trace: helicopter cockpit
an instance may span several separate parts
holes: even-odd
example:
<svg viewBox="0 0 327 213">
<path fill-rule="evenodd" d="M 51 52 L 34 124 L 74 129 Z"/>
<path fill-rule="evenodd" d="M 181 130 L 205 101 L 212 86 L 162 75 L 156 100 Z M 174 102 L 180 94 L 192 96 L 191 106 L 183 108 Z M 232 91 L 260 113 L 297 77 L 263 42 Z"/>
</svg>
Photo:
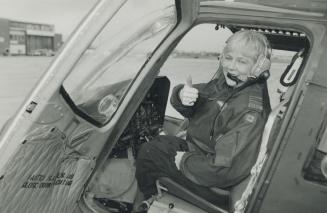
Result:
<svg viewBox="0 0 327 213">
<path fill-rule="evenodd" d="M 325 30 L 321 17 L 327 17 L 318 10 L 307 11 L 294 7 L 294 1 L 287 1 L 282 8 L 270 1 L 244 1 L 168 0 L 156 1 L 101 0 L 93 9 L 69 40 L 33 93 L 10 126 L 1 137 L 1 147 L 0 164 L 2 173 L 0 177 L 0 197 L 5 205 L 0 205 L 2 212 L 47 212 L 69 212 L 126 213 L 135 211 L 140 206 L 144 212 L 201 213 L 235 212 L 240 213 L 257 208 L 268 187 L 280 153 L 284 149 L 283 142 L 295 122 L 304 94 L 303 89 L 307 84 L 316 84 L 306 81 L 314 73 L 321 56 L 317 46 L 322 43 Z M 184 84 L 186 76 L 191 75 L 194 84 L 207 82 L 216 77 L 220 55 L 228 37 L 239 30 L 252 30 L 264 34 L 271 43 L 272 51 L 270 77 L 267 81 L 272 111 L 265 125 L 258 157 L 247 177 L 239 183 L 228 188 L 210 188 L 220 202 L 212 203 L 181 186 L 168 178 L 158 178 L 156 195 L 150 200 L 137 199 L 138 186 L 135 177 L 135 162 L 141 145 L 149 142 L 158 135 L 172 135 L 184 138 L 188 121 L 172 107 L 168 101 L 175 85 Z M 311 183 L 323 185 L 327 179 L 318 179 L 322 175 L 314 169 L 320 157 L 318 149 L 304 141 L 301 146 L 313 147 L 310 157 L 301 150 L 296 153 L 291 152 L 293 162 L 300 159 L 306 162 L 296 164 L 300 169 L 291 171 L 293 176 L 299 177 L 292 186 L 293 191 L 298 191 L 300 183 L 310 180 L 301 190 L 308 189 Z M 306 135 L 311 141 L 321 117 L 316 113 L 310 132 Z M 270 210 L 271 201 L 280 195 L 278 190 L 269 193 L 275 196 L 264 206 Z M 310 188 L 318 202 L 326 197 L 315 191 Z M 327 122 L 324 121 L 318 138 L 325 138 L 324 132 Z M 326 111 L 326 104 L 319 101 L 315 107 Z M 282 167 L 279 178 L 285 178 L 288 168 Z M 291 180 L 287 179 L 274 185 L 288 186 Z M 324 94 L 321 86 L 311 94 Z M 283 201 L 282 210 L 289 207 L 287 201 Z M 305 23 L 297 23 L 303 17 L 307 18 Z M 297 209 L 298 204 L 294 202 L 291 207 Z M 296 135 L 301 135 L 302 125 Z M 302 7 L 308 5 L 302 0 Z M 316 61 L 308 60 L 316 56 Z"/>
<path fill-rule="evenodd" d="M 288 31 L 284 29 L 268 28 L 260 26 L 234 25 L 228 25 L 209 23 L 204 23 L 194 27 L 179 43 L 171 53 L 167 60 L 161 68 L 158 76 L 116 144 L 112 149 L 103 167 L 97 172 L 92 180 L 86 193 L 87 202 L 93 203 L 93 208 L 105 210 L 115 209 L 120 212 L 129 212 L 135 204 L 134 200 L 137 190 L 137 184 L 134 176 L 135 168 L 133 164 L 137 156 L 138 150 L 141 144 L 146 143 L 159 134 L 177 135 L 181 138 L 185 136 L 187 122 L 167 102 L 172 88 L 182 80 L 175 76 L 183 76 L 191 74 L 194 80 L 198 82 L 209 81 L 215 74 L 220 54 L 205 47 L 207 52 L 199 50 L 192 52 L 186 49 L 188 43 L 196 38 L 203 39 L 208 36 L 207 32 L 211 32 L 217 38 L 226 37 L 237 31 L 246 29 L 260 32 L 266 35 L 271 43 L 274 52 L 272 61 L 271 76 L 268 82 L 271 104 L 273 109 L 269 117 L 264 130 L 260 151 L 257 161 L 252 170 L 250 175 L 241 182 L 233 187 L 226 189 L 212 188 L 213 196 L 219 197 L 219 202 L 215 204 L 209 202 L 204 198 L 198 196 L 167 177 L 160 178 L 157 182 L 158 196 L 150 201 L 144 201 L 136 205 L 143 205 L 144 209 L 150 209 L 155 212 L 162 210 L 162 205 L 169 206 L 174 204 L 180 199 L 186 203 L 190 203 L 205 212 L 242 212 L 247 204 L 248 199 L 252 194 L 257 193 L 255 185 L 259 184 L 258 179 L 267 163 L 275 142 L 280 131 L 297 82 L 301 74 L 301 70 L 305 56 L 309 48 L 309 40 L 304 33 L 296 31 Z M 191 69 L 192 65 L 208 71 L 204 73 L 199 70 Z M 219 45 L 209 44 L 216 49 Z M 225 40 L 220 39 L 221 47 Z M 188 208 L 186 204 L 182 208 Z"/>
</svg>

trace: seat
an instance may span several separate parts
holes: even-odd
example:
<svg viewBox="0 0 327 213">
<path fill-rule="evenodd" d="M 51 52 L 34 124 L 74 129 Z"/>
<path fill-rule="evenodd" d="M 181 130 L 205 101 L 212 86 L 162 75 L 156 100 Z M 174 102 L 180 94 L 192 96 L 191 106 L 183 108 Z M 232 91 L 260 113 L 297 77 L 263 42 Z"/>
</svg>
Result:
<svg viewBox="0 0 327 213">
<path fill-rule="evenodd" d="M 300 68 L 302 64 L 304 50 L 302 50 L 294 56 L 290 64 L 281 77 L 281 82 L 283 82 L 283 78 L 291 79 L 293 80 L 283 85 L 284 89 L 280 95 L 280 102 L 270 113 L 264 128 L 262 139 L 258 156 L 256 162 L 252 168 L 249 176 L 236 185 L 227 190 L 216 188 L 210 188 L 213 194 L 212 196 L 216 196 L 220 201 L 213 203 L 207 201 L 207 199 L 193 193 L 184 187 L 167 177 L 162 177 L 157 180 L 158 192 L 162 187 L 169 193 L 186 201 L 210 213 L 222 213 L 233 212 L 237 213 L 244 212 L 249 198 L 259 177 L 261 171 L 266 161 L 276 139 L 281 126 L 284 114 L 288 106 L 294 91 L 296 81 L 298 77 Z"/>
<path fill-rule="evenodd" d="M 233 212 L 240 209 L 244 207 L 248 197 L 250 195 L 259 175 L 261 169 L 267 157 L 268 144 L 271 140 L 271 134 L 273 129 L 277 127 L 281 119 L 280 115 L 284 113 L 287 105 L 290 99 L 287 99 L 282 101 L 279 105 L 272 110 L 265 125 L 264 131 L 260 148 L 259 154 L 256 162 L 251 171 L 251 174 L 246 178 L 236 185 L 227 190 L 222 189 L 215 187 L 210 189 L 212 196 L 216 196 L 218 201 L 214 203 L 208 202 L 206 198 L 201 197 L 179 184 L 173 180 L 167 177 L 160 177 L 158 180 L 158 188 L 162 188 L 169 193 L 186 201 L 210 213 L 222 213 Z"/>
<path fill-rule="evenodd" d="M 168 191 L 168 193 L 173 195 L 186 201 L 204 210 L 209 213 L 227 213 L 228 204 L 230 195 L 230 191 L 224 190 L 217 188 L 210 191 L 212 191 L 212 195 L 210 196 L 215 196 L 217 201 L 217 202 L 213 203 L 209 202 L 206 198 L 200 196 L 194 193 L 189 190 L 168 177 L 162 177 L 157 180 L 157 185 L 159 193 L 161 193 L 159 189 L 164 189 L 164 191 Z"/>
<path fill-rule="evenodd" d="M 232 193 L 231 199 L 233 204 L 231 207 L 231 211 L 236 213 L 243 212 L 246 206 L 248 199 L 250 196 L 258 179 L 262 168 L 268 157 L 268 156 L 278 134 L 273 134 L 279 132 L 281 122 L 284 114 L 288 105 L 290 99 L 285 99 L 276 107 L 272 111 L 269 116 L 265 126 L 260 147 L 260 150 L 256 162 L 252 168 L 247 185 L 243 189 L 242 191 L 236 191 Z M 292 88 L 289 92 L 293 92 Z"/>
<path fill-rule="evenodd" d="M 280 102 L 278 106 L 271 112 L 266 123 L 264 131 L 261 145 L 259 153 L 257 160 L 255 164 L 251 170 L 250 180 L 245 189 L 239 198 L 233 197 L 233 203 L 235 203 L 233 211 L 234 213 L 244 212 L 249 198 L 259 177 L 261 171 L 270 153 L 278 134 L 281 127 L 281 123 L 285 112 L 288 106 L 295 89 L 295 85 L 300 73 L 301 68 L 303 59 L 305 55 L 305 48 L 296 53 L 293 57 L 290 63 L 280 78 L 280 82 L 283 86 L 283 90 L 278 90 L 280 93 Z"/>
</svg>

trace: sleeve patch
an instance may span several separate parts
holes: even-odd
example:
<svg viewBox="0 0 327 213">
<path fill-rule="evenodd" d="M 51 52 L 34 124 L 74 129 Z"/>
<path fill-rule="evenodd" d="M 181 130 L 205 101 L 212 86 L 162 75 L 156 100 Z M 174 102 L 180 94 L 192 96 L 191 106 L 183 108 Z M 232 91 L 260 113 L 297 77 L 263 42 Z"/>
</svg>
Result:
<svg viewBox="0 0 327 213">
<path fill-rule="evenodd" d="M 250 123 L 254 123 L 256 119 L 254 115 L 248 114 L 245 116 L 245 120 Z"/>
</svg>

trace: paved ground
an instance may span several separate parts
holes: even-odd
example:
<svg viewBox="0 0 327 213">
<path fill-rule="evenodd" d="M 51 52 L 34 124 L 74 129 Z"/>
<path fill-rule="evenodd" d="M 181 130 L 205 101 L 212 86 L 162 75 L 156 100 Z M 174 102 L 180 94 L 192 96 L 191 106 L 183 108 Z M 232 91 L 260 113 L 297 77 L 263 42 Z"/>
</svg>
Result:
<svg viewBox="0 0 327 213">
<path fill-rule="evenodd" d="M 0 57 L 0 71 L 1 75 L 0 82 L 0 128 L 7 119 L 15 113 L 17 109 L 32 89 L 35 84 L 45 70 L 52 58 L 50 57 Z"/>
</svg>

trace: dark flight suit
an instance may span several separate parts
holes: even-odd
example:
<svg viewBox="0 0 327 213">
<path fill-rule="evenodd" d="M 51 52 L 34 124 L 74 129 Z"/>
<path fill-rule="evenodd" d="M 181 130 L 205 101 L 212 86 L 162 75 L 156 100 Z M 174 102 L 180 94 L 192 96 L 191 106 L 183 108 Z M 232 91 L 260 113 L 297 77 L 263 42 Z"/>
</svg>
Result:
<svg viewBox="0 0 327 213">
<path fill-rule="evenodd" d="M 231 88 L 227 85 L 223 76 L 218 79 L 215 79 L 206 84 L 193 85 L 199 90 L 199 97 L 194 106 L 183 106 L 178 95 L 183 86 L 182 84 L 175 87 L 171 98 L 171 102 L 175 109 L 184 116 L 189 119 L 189 125 L 187 131 L 187 143 L 182 139 L 172 136 L 159 136 L 152 141 L 143 145 L 138 154 L 138 158 L 136 162 L 136 176 L 141 191 L 148 197 L 155 192 L 155 180 L 159 177 L 167 176 L 194 192 L 202 196 L 208 195 L 208 187 L 215 186 L 215 187 L 226 188 L 236 184 L 249 175 L 250 171 L 256 160 L 259 151 L 262 133 L 268 116 L 271 110 L 268 92 L 266 82 L 260 83 L 255 83 L 240 90 Z M 176 151 L 187 151 L 182 158 L 179 171 L 174 163 Z"/>
</svg>

